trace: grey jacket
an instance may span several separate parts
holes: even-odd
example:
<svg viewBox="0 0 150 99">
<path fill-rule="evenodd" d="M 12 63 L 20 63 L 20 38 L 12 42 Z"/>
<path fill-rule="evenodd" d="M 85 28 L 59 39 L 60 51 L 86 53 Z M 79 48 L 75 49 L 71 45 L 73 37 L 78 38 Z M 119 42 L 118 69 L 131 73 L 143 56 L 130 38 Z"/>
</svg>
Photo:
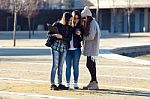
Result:
<svg viewBox="0 0 150 99">
<path fill-rule="evenodd" d="M 95 19 L 93 19 L 90 24 L 90 26 L 89 35 L 83 37 L 84 42 L 83 43 L 83 55 L 88 56 L 98 56 L 99 52 L 99 48 L 100 36 L 101 35 L 99 26 L 97 22 L 96 23 Z"/>
</svg>

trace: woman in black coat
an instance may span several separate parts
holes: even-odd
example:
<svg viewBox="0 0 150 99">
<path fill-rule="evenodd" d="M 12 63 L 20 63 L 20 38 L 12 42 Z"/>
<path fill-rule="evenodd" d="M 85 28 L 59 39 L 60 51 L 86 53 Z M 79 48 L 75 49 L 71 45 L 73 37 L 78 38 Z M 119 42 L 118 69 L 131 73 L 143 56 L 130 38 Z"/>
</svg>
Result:
<svg viewBox="0 0 150 99">
<path fill-rule="evenodd" d="M 70 88 L 70 82 L 71 70 L 72 65 L 73 67 L 74 83 L 74 89 L 78 89 L 79 88 L 78 85 L 79 68 L 79 62 L 81 54 L 81 48 L 82 34 L 83 30 L 81 24 L 81 15 L 79 11 L 76 10 L 72 12 L 72 22 L 73 32 L 69 46 L 69 49 L 67 50 L 66 61 L 66 84 L 67 82 L 66 87 Z"/>
</svg>

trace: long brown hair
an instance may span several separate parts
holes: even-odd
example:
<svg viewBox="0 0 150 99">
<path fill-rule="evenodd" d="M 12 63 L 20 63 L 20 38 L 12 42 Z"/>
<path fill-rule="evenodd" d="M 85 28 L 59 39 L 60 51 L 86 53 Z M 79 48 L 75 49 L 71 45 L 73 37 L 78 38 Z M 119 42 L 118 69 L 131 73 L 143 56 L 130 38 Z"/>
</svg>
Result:
<svg viewBox="0 0 150 99">
<path fill-rule="evenodd" d="M 91 16 L 87 16 L 87 20 L 83 27 L 84 27 L 84 34 L 86 37 L 89 33 L 90 28 L 90 24 L 93 19 Z"/>
<path fill-rule="evenodd" d="M 74 26 L 74 24 L 75 18 L 74 18 L 76 14 L 78 16 L 79 20 L 78 24 L 81 25 L 81 15 L 79 11 L 78 10 L 74 10 L 72 13 L 73 18 L 72 19 L 72 24 L 70 25 Z"/>
</svg>

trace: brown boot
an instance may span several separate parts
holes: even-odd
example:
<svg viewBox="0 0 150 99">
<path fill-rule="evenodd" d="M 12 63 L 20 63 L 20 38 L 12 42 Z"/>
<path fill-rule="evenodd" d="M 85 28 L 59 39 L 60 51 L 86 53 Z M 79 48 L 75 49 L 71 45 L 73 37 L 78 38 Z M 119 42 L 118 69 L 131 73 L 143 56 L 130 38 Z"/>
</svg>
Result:
<svg viewBox="0 0 150 99">
<path fill-rule="evenodd" d="M 98 83 L 95 81 L 93 81 L 90 85 L 89 87 L 88 85 L 88 90 L 98 90 L 99 88 Z"/>
<path fill-rule="evenodd" d="M 88 90 L 95 90 L 99 89 L 98 84 L 96 81 L 93 81 L 91 82 L 86 86 L 83 87 L 83 89 Z"/>
<path fill-rule="evenodd" d="M 83 86 L 83 89 L 87 90 L 89 89 L 87 88 L 91 86 L 93 82 L 90 82 L 87 86 Z"/>
</svg>

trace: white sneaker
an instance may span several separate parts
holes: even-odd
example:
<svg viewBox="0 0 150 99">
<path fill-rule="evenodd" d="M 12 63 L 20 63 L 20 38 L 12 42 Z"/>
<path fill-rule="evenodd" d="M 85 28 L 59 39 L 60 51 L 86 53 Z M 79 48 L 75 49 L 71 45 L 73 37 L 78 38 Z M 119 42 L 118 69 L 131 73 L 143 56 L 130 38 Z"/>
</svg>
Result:
<svg viewBox="0 0 150 99">
<path fill-rule="evenodd" d="M 79 89 L 78 84 L 79 83 L 74 83 L 74 89 Z"/>
<path fill-rule="evenodd" d="M 70 83 L 68 83 L 67 82 L 66 87 L 70 88 Z"/>
<path fill-rule="evenodd" d="M 74 87 L 78 87 L 78 83 L 74 83 Z"/>
</svg>

